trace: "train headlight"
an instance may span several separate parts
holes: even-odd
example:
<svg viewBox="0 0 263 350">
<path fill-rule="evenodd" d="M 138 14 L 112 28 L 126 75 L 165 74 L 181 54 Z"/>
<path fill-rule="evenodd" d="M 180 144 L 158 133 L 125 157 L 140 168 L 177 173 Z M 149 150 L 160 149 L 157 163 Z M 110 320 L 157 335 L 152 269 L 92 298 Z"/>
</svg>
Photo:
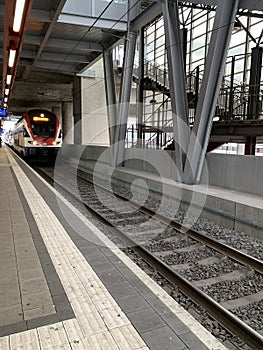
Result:
<svg viewBox="0 0 263 350">
<path fill-rule="evenodd" d="M 53 141 L 53 145 L 56 145 L 58 143 L 55 141 Z"/>
<path fill-rule="evenodd" d="M 33 141 L 33 145 L 37 145 L 37 142 L 35 141 Z"/>
</svg>

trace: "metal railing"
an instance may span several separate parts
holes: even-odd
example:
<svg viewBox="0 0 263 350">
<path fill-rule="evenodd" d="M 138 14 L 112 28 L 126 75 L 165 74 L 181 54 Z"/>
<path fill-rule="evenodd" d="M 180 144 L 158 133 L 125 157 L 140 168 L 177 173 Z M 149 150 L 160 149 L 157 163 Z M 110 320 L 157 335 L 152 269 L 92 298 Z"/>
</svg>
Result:
<svg viewBox="0 0 263 350">
<path fill-rule="evenodd" d="M 252 86 L 234 81 L 231 75 L 232 81 L 223 78 L 220 90 L 214 117 L 214 121 L 225 122 L 263 119 L 263 85 L 257 86 Z M 141 143 L 143 148 L 161 148 L 171 141 L 173 136 L 171 131 L 173 126 L 172 115 L 169 102 L 171 98 L 166 98 L 151 115 L 148 116 L 143 125 L 143 138 Z M 197 67 L 186 76 L 186 86 L 188 99 L 189 113 L 188 119 L 190 128 L 194 124 L 197 102 L 202 80 L 200 67 Z M 168 73 L 166 69 L 151 62 L 144 61 L 144 76 L 150 78 L 153 82 L 157 83 L 162 87 L 169 90 L 169 80 Z M 137 126 L 133 125 L 127 128 L 126 147 L 137 147 Z"/>
</svg>

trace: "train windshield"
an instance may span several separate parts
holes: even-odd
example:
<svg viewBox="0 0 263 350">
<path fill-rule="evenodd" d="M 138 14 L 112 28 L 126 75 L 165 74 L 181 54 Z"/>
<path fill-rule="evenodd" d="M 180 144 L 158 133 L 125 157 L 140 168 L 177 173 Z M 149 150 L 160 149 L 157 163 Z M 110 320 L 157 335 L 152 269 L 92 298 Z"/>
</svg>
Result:
<svg viewBox="0 0 263 350">
<path fill-rule="evenodd" d="M 32 123 L 31 125 L 34 137 L 45 138 L 55 137 L 55 124 L 53 125 L 49 123 L 48 124 Z"/>
<path fill-rule="evenodd" d="M 29 117 L 34 137 L 43 138 L 51 138 L 55 137 L 56 127 L 56 118 L 55 114 L 52 113 L 47 111 L 39 111 L 35 110 L 30 112 Z"/>
</svg>

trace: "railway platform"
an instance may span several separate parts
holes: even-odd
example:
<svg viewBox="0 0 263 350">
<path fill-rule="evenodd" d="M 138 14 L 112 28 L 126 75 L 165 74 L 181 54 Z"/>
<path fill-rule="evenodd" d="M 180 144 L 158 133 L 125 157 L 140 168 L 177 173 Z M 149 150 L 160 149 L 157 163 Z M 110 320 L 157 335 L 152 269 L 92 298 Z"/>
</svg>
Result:
<svg viewBox="0 0 263 350">
<path fill-rule="evenodd" d="M 9 148 L 3 146 L 0 150 L 0 214 L 0 248 L 0 350 L 90 349 L 143 350 L 181 350 L 185 349 L 202 350 L 208 349 L 219 350 L 227 349 L 219 342 L 120 250 L 94 225 L 14 154 Z"/>
</svg>

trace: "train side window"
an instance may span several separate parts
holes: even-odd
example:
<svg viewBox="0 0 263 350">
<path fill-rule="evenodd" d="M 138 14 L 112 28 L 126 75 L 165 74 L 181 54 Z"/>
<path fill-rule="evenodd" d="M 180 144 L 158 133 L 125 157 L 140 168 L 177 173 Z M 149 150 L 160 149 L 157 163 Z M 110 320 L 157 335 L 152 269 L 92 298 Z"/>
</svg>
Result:
<svg viewBox="0 0 263 350">
<path fill-rule="evenodd" d="M 23 132 L 23 136 L 25 137 L 29 137 L 29 135 L 26 129 L 24 127 Z"/>
<path fill-rule="evenodd" d="M 58 138 L 62 138 L 62 131 L 61 128 L 59 134 Z"/>
</svg>

